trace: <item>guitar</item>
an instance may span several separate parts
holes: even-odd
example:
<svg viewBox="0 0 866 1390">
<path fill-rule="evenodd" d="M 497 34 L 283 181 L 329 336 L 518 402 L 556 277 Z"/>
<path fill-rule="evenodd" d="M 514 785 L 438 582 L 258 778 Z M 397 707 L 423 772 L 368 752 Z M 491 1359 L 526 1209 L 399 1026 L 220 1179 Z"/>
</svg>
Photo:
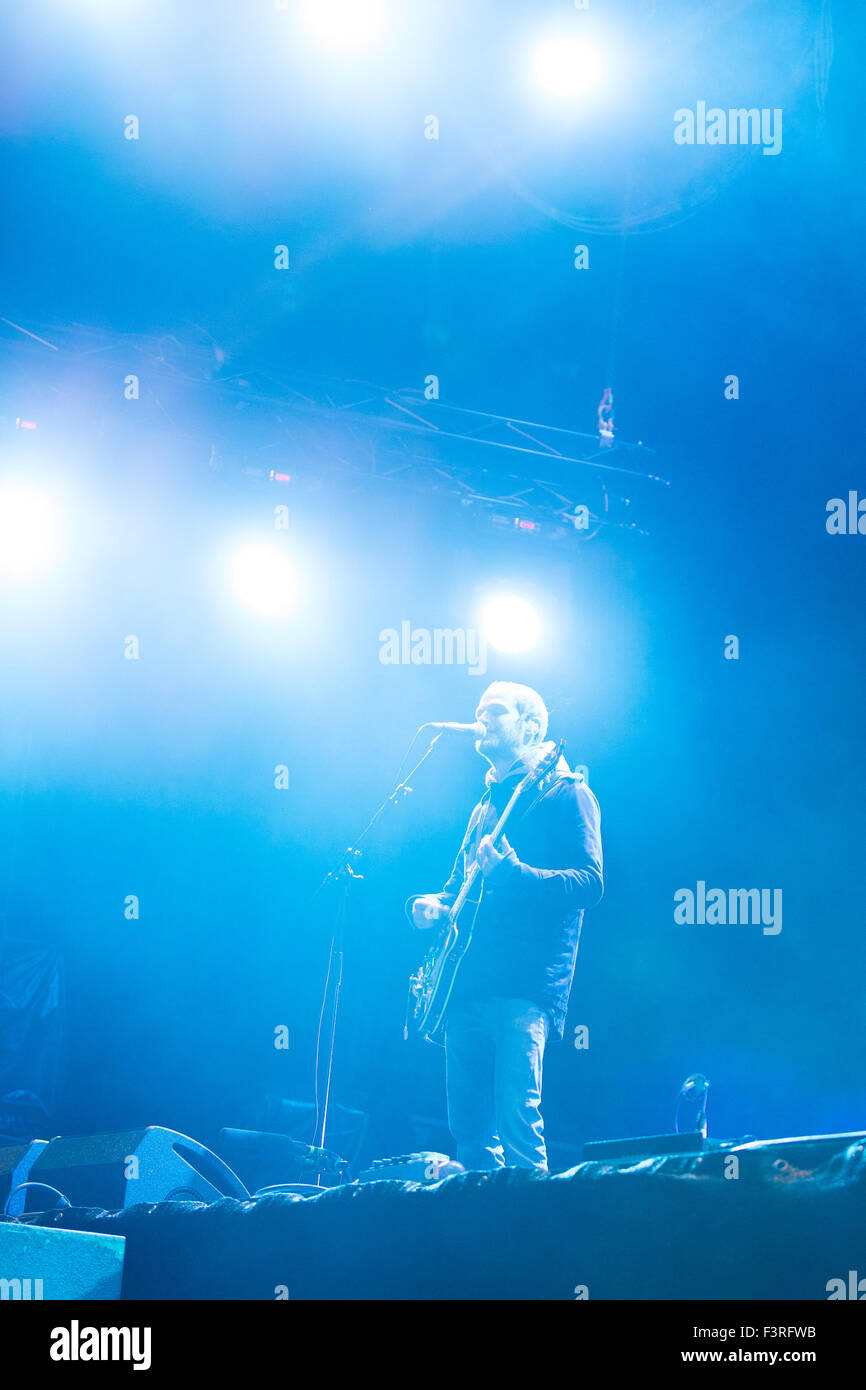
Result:
<svg viewBox="0 0 866 1390">
<path fill-rule="evenodd" d="M 410 977 L 404 1037 L 408 1038 L 410 1026 L 427 1041 L 444 1044 L 444 1015 L 455 984 L 459 968 L 471 942 L 475 915 L 481 897 L 469 900 L 480 871 L 478 861 L 474 859 L 465 876 L 458 894 L 417 972 Z M 545 779 L 553 775 L 564 747 L 563 739 L 518 783 L 490 836 L 495 847 L 498 843 L 517 803 L 533 788 L 540 788 Z"/>
</svg>

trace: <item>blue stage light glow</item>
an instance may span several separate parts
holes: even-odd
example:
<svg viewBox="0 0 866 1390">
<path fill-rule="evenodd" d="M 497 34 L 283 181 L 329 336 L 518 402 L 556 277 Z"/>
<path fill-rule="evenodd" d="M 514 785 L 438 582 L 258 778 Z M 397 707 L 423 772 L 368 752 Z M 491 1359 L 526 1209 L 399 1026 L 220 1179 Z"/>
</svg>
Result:
<svg viewBox="0 0 866 1390">
<path fill-rule="evenodd" d="M 60 552 L 62 514 L 57 500 L 49 493 L 26 480 L 8 480 L 0 483 L 0 575 L 7 578 L 30 578 L 52 567 Z"/>
<path fill-rule="evenodd" d="M 487 642 L 497 650 L 516 653 L 530 649 L 537 644 L 541 636 L 541 624 L 539 616 L 533 605 L 520 596 L 502 595 L 489 599 L 482 607 L 482 631 Z"/>
<path fill-rule="evenodd" d="M 234 589 L 241 602 L 253 611 L 266 616 L 278 616 L 293 610 L 300 594 L 299 578 L 289 556 L 276 543 L 250 542 L 238 547 L 231 560 L 231 573 Z"/>
<path fill-rule="evenodd" d="M 362 47 L 374 41 L 381 35 L 385 28 L 386 8 L 382 0 L 303 0 L 300 10 L 300 16 L 304 25 L 312 36 L 336 48 L 350 48 Z"/>
<path fill-rule="evenodd" d="M 604 74 L 604 62 L 600 51 L 594 43 L 579 35 L 559 35 L 539 42 L 533 51 L 531 63 L 532 76 L 536 84 L 551 95 L 568 99 L 577 99 L 592 91 Z"/>
</svg>

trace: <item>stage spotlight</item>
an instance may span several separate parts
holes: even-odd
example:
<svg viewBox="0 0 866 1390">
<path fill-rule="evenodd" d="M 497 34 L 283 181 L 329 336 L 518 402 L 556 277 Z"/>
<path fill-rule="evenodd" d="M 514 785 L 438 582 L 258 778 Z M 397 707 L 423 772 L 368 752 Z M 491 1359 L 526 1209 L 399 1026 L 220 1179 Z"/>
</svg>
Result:
<svg viewBox="0 0 866 1390">
<path fill-rule="evenodd" d="M 346 48 L 363 46 L 375 40 L 384 29 L 385 11 L 382 0 L 302 0 L 300 13 L 306 27 L 313 37 L 335 47 Z"/>
<path fill-rule="evenodd" d="M 595 86 L 602 75 L 602 63 L 598 49 L 590 42 L 576 35 L 554 37 L 541 43 L 534 50 L 532 61 L 532 73 L 535 81 L 544 90 L 555 96 L 572 99 L 581 97 Z"/>
<path fill-rule="evenodd" d="M 505 652 L 522 652 L 536 645 L 541 635 L 541 625 L 537 612 L 527 600 L 517 596 L 499 596 L 489 600 L 482 609 L 482 632 L 487 642 L 496 649 Z"/>
<path fill-rule="evenodd" d="M 45 570 L 58 555 L 60 544 L 60 511 L 55 499 L 28 481 L 7 480 L 0 483 L 0 575 L 11 578 L 27 578 Z"/>
<path fill-rule="evenodd" d="M 287 554 L 275 543 L 254 542 L 243 545 L 234 554 L 231 565 L 232 578 L 235 590 L 241 601 L 252 610 L 266 616 L 278 616 L 287 612 L 293 607 L 299 595 L 299 584 L 295 570 Z"/>
</svg>

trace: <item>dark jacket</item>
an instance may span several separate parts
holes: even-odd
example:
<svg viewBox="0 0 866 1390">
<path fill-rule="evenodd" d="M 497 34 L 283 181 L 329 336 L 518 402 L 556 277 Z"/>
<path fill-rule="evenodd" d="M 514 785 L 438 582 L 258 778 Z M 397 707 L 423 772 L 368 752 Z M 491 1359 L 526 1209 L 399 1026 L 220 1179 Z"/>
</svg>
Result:
<svg viewBox="0 0 866 1390">
<path fill-rule="evenodd" d="M 459 971 L 448 1009 L 492 995 L 528 999 L 548 1012 L 554 1032 L 562 1037 L 584 910 L 600 902 L 603 892 L 599 805 L 588 787 L 560 757 L 554 778 L 538 801 L 532 788 L 515 807 L 504 833 L 512 851 L 484 881 L 471 943 Z M 452 905 L 481 838 L 490 832 L 523 774 L 520 770 L 501 782 L 488 781 L 488 789 L 472 814 L 451 875 L 442 893 L 443 902 Z M 461 921 L 472 921 L 473 907 L 467 902 Z"/>
</svg>

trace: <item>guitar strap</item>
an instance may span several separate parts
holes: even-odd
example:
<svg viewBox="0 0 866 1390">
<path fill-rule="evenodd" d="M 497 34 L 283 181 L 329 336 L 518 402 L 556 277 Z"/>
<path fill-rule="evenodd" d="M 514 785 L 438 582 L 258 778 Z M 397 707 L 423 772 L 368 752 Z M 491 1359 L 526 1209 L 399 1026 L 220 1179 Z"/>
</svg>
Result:
<svg viewBox="0 0 866 1390">
<path fill-rule="evenodd" d="M 518 802 L 516 820 L 521 822 L 537 804 L 552 786 L 558 775 L 555 766 L 541 781 L 535 789 L 535 794 L 523 809 Z"/>
</svg>

